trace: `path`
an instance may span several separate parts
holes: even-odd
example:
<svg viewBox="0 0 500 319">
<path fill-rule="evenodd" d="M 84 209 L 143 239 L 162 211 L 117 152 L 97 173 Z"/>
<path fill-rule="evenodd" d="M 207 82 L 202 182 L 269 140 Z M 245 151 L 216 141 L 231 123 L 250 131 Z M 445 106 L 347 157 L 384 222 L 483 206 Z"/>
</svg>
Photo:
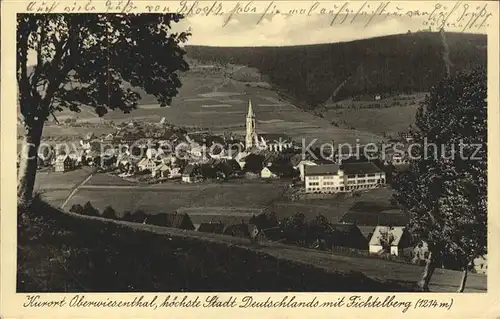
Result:
<svg viewBox="0 0 500 319">
<path fill-rule="evenodd" d="M 91 172 L 87 178 L 86 178 L 72 190 L 64 202 L 60 205 L 60 209 L 63 210 L 65 206 L 74 195 L 79 189 L 81 187 L 91 179 L 93 175 L 93 172 Z"/>
</svg>

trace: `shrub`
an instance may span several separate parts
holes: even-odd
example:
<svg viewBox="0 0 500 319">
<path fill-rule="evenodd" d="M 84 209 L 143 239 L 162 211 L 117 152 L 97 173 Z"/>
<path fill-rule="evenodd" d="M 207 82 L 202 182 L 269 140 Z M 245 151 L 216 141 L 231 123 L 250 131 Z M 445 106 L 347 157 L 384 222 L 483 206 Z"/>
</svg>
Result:
<svg viewBox="0 0 500 319">
<path fill-rule="evenodd" d="M 99 216 L 99 210 L 93 207 L 89 201 L 83 206 L 83 211 L 81 212 L 85 215 L 92 216 Z"/>
<path fill-rule="evenodd" d="M 70 212 L 78 214 L 83 214 L 84 209 L 82 205 L 78 204 L 73 204 L 75 205 L 72 205 L 69 211 Z"/>
<path fill-rule="evenodd" d="M 102 213 L 102 217 L 110 219 L 116 219 L 117 217 L 116 212 L 111 206 L 107 206 L 103 211 Z"/>
</svg>

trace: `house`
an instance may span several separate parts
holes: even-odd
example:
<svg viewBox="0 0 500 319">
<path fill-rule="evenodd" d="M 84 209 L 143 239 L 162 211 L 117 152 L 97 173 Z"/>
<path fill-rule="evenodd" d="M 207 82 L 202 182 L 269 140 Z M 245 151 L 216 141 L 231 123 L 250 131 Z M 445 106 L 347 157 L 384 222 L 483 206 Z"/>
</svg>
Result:
<svg viewBox="0 0 500 319">
<path fill-rule="evenodd" d="M 75 166 L 80 164 L 82 160 L 82 155 L 76 152 L 72 152 L 68 154 L 68 155 L 73 162 L 73 163 Z"/>
<path fill-rule="evenodd" d="M 284 231 L 282 227 L 271 227 L 273 228 L 261 229 L 258 236 L 263 240 L 269 241 L 272 242 L 279 242 L 284 241 Z"/>
<path fill-rule="evenodd" d="M 474 260 L 474 270 L 476 273 L 483 274 L 487 275 L 487 255 L 486 255 L 479 257 Z"/>
<path fill-rule="evenodd" d="M 234 158 L 237 162 L 239 165 L 241 170 L 243 170 L 246 164 L 246 157 L 250 154 L 247 152 L 239 152 Z"/>
<path fill-rule="evenodd" d="M 386 252 L 392 255 L 400 256 L 403 255 L 403 249 L 412 248 L 411 241 L 411 236 L 407 231 L 405 227 L 395 226 L 396 227 L 386 226 L 377 226 L 370 240 L 369 245 L 369 252 L 375 254 L 379 254 L 384 252 L 384 246 L 387 246 Z"/>
<path fill-rule="evenodd" d="M 168 177 L 170 173 L 170 168 L 167 164 L 163 163 L 161 163 L 155 167 L 154 168 L 151 173 L 152 175 L 152 177 L 167 178 L 169 178 Z"/>
<path fill-rule="evenodd" d="M 376 226 L 357 225 L 356 226 L 360 231 L 367 241 L 368 242 L 369 242 L 375 230 Z"/>
<path fill-rule="evenodd" d="M 224 224 L 220 222 L 214 223 L 208 222 L 210 223 L 202 223 L 197 226 L 196 231 L 201 232 L 219 234 L 223 234 L 225 226 Z"/>
<path fill-rule="evenodd" d="M 260 173 L 261 178 L 266 178 L 264 179 L 272 178 L 276 178 L 278 177 L 278 173 L 276 169 L 276 167 L 271 166 L 267 166 L 262 169 Z"/>
<path fill-rule="evenodd" d="M 170 166 L 170 171 L 168 177 L 170 179 L 181 178 L 182 174 L 182 172 L 181 168 L 176 166 L 172 166 L 171 168 Z"/>
<path fill-rule="evenodd" d="M 233 159 L 226 159 L 222 164 L 223 168 L 226 170 L 228 175 L 238 175 L 240 174 L 242 169 L 237 161 Z"/>
<path fill-rule="evenodd" d="M 366 250 L 369 242 L 356 225 L 352 224 L 330 224 L 330 231 L 329 240 L 333 248 L 334 247 L 345 247 L 357 249 L 361 249 Z"/>
<path fill-rule="evenodd" d="M 140 171 L 144 171 L 149 170 L 147 171 L 152 171 L 155 169 L 156 165 L 155 161 L 154 161 L 150 158 L 142 158 L 137 165 L 139 170 Z"/>
<path fill-rule="evenodd" d="M 305 185 L 305 189 L 306 193 L 334 193 L 344 191 L 344 176 L 343 172 L 339 170 L 339 166 L 336 164 L 327 164 L 325 165 L 318 165 L 314 166 L 308 165 L 304 166 Z"/>
<path fill-rule="evenodd" d="M 386 210 L 378 211 L 370 208 L 364 209 L 358 205 L 355 210 L 351 210 L 344 214 L 340 220 L 341 223 L 354 224 L 359 227 L 366 226 L 366 228 L 360 228 L 361 231 L 367 236 L 375 231 L 376 226 L 399 226 L 403 227 L 407 225 L 409 221 L 409 217 L 400 210 Z"/>
<path fill-rule="evenodd" d="M 223 234 L 235 237 L 250 238 L 256 238 L 259 233 L 258 229 L 255 225 L 251 224 L 243 223 L 238 223 L 240 224 L 235 224 L 229 225 L 225 228 Z"/>
<path fill-rule="evenodd" d="M 70 170 L 74 168 L 74 164 L 72 159 L 67 155 L 58 155 L 56 158 L 54 166 L 56 172 L 65 172 Z"/>
<path fill-rule="evenodd" d="M 188 214 L 195 228 L 198 229 L 202 224 L 207 223 L 219 223 L 224 224 L 226 228 L 230 225 L 239 224 L 248 224 L 252 214 L 243 212 L 237 212 L 225 211 L 219 207 L 210 207 L 206 208 L 204 207 L 202 208 L 191 208 L 179 209 L 177 213 L 184 213 Z"/>
<path fill-rule="evenodd" d="M 195 175 L 195 171 L 196 167 L 192 164 L 188 164 L 184 169 L 182 173 L 182 181 L 188 183 L 193 183 L 194 181 Z"/>
<path fill-rule="evenodd" d="M 300 173 L 300 179 L 301 181 L 305 181 L 304 170 L 305 172 L 305 166 L 310 165 L 310 166 L 314 166 L 318 165 L 314 162 L 310 160 L 301 160 L 296 166 Z"/>
<path fill-rule="evenodd" d="M 111 134 L 109 134 L 104 137 L 104 141 L 108 142 L 113 141 L 114 138 L 113 134 L 109 133 Z"/>
<path fill-rule="evenodd" d="M 171 214 L 167 213 L 163 213 L 152 215 L 148 215 L 145 220 L 146 225 L 147 224 L 175 228 L 187 230 L 194 230 L 195 228 L 191 220 L 187 214 L 180 213 L 175 213 Z"/>
</svg>

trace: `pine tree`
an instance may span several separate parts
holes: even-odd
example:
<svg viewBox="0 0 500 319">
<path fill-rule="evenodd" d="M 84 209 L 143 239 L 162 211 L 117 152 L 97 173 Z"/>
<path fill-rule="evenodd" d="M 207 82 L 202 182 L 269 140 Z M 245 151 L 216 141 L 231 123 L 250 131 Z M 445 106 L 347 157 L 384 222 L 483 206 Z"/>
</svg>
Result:
<svg viewBox="0 0 500 319">
<path fill-rule="evenodd" d="M 420 148 L 413 148 L 411 168 L 409 172 L 397 178 L 394 184 L 396 200 L 408 210 L 410 216 L 409 231 L 418 239 L 425 241 L 429 246 L 429 255 L 419 286 L 426 292 L 438 259 L 451 256 L 459 261 L 464 272 L 459 291 L 463 291 L 468 269 L 472 264 L 474 259 L 487 253 L 487 93 L 487 82 L 485 70 L 479 69 L 472 72 L 459 74 L 444 79 L 433 87 L 428 97 L 417 113 L 414 137 Z"/>
</svg>

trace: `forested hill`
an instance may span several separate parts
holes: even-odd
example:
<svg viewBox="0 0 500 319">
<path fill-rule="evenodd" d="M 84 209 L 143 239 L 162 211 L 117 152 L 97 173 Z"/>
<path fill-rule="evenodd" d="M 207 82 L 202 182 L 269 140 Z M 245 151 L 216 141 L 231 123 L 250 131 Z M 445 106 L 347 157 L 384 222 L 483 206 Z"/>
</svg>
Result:
<svg viewBox="0 0 500 319">
<path fill-rule="evenodd" d="M 289 95 L 311 107 L 325 102 L 367 94 L 385 94 L 421 91 L 426 91 L 446 73 L 443 57 L 446 48 L 440 33 L 419 32 L 338 43 L 313 45 L 274 47 L 228 47 L 186 46 L 188 56 L 203 63 L 238 64 L 256 68 L 270 79 L 274 88 Z M 446 33 L 445 36 L 453 72 L 486 65 L 487 58 L 486 35 L 458 33 Z"/>
</svg>

